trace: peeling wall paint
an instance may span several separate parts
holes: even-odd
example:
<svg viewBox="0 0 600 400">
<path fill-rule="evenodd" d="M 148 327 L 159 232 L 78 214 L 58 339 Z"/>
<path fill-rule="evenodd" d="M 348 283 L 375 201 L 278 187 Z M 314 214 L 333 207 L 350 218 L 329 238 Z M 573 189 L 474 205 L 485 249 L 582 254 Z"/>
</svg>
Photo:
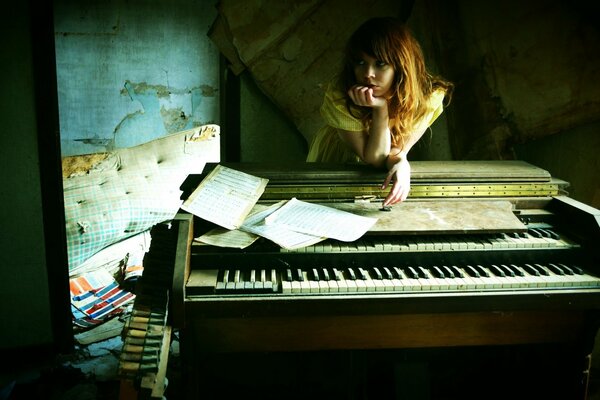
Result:
<svg viewBox="0 0 600 400">
<path fill-rule="evenodd" d="M 149 3 L 136 0 L 128 2 L 110 1 L 106 2 L 96 1 L 74 3 L 67 0 L 57 0 L 55 8 L 55 33 L 62 156 L 98 153 L 141 144 L 168 134 L 206 124 L 219 123 L 219 52 L 207 36 L 207 32 L 216 14 L 216 9 L 205 1 L 179 0 L 167 3 Z"/>
</svg>

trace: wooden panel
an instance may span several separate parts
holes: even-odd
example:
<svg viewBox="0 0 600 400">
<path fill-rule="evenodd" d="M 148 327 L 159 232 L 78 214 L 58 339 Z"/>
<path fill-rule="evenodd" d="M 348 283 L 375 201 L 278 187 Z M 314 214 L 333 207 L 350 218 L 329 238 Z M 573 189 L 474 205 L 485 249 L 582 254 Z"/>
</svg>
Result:
<svg viewBox="0 0 600 400">
<path fill-rule="evenodd" d="M 411 162 L 411 176 L 413 180 L 429 179 L 438 181 L 456 178 L 463 180 L 479 180 L 484 179 L 496 181 L 544 180 L 549 180 L 551 176 L 549 172 L 543 169 L 522 161 L 516 160 L 483 160 L 481 161 L 417 161 Z"/>
<path fill-rule="evenodd" d="M 178 223 L 177 230 L 175 256 L 173 267 L 173 276 L 171 294 L 173 301 L 170 312 L 174 326 L 178 327 L 184 325 L 184 306 L 183 308 L 185 293 L 185 282 L 187 281 L 190 271 L 190 254 L 191 244 L 193 240 L 193 215 L 182 212 L 175 215 L 174 223 Z"/>
<path fill-rule="evenodd" d="M 378 219 L 376 224 L 368 231 L 372 234 L 407 234 L 428 232 L 433 234 L 440 233 L 458 233 L 473 232 L 484 233 L 505 231 L 510 232 L 527 230 L 525 226 L 513 213 L 513 207 L 510 201 L 474 201 L 430 201 L 424 202 L 418 201 L 402 203 L 390 208 L 389 211 L 381 211 L 381 203 L 332 203 L 327 206 L 359 215 Z"/>
<path fill-rule="evenodd" d="M 494 345 L 565 342 L 576 340 L 583 330 L 583 313 L 579 312 L 494 312 L 443 314 L 423 314 L 376 316 L 371 315 L 353 316 L 264 318 L 223 318 L 190 320 L 188 325 L 192 330 L 199 350 L 211 352 L 250 351 L 301 351 L 345 349 L 425 348 L 432 347 Z"/>
</svg>

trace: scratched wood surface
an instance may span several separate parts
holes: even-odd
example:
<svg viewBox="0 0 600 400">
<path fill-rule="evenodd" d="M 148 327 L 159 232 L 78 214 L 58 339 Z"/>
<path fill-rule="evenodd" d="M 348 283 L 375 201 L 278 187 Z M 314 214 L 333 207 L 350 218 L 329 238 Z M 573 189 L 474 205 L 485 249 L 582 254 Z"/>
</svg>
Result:
<svg viewBox="0 0 600 400">
<path fill-rule="evenodd" d="M 547 181 L 551 178 L 550 172 L 520 160 L 487 160 L 483 161 L 471 160 L 466 161 L 417 161 L 411 162 L 411 178 L 413 181 L 446 180 L 458 179 L 462 181 Z"/>
<path fill-rule="evenodd" d="M 427 232 L 432 233 L 505 232 L 524 231 L 527 227 L 514 215 L 510 201 L 496 200 L 471 200 L 469 201 L 442 201 L 406 202 L 397 204 L 391 207 L 389 211 L 382 211 L 381 203 L 340 203 L 328 204 L 328 206 L 355 214 L 378 219 L 376 224 L 370 229 L 369 233 L 386 234 L 406 234 Z"/>
</svg>

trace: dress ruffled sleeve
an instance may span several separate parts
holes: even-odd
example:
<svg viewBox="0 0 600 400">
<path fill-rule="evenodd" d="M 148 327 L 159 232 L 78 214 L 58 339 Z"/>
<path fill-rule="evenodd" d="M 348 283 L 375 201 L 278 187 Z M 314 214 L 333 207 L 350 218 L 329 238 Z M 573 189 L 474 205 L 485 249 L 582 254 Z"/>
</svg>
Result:
<svg viewBox="0 0 600 400">
<path fill-rule="evenodd" d="M 425 129 L 433 124 L 438 117 L 442 114 L 443 110 L 443 103 L 445 95 L 445 91 L 442 89 L 438 89 L 432 93 L 428 101 L 428 111 L 415 125 L 415 130 Z"/>
</svg>

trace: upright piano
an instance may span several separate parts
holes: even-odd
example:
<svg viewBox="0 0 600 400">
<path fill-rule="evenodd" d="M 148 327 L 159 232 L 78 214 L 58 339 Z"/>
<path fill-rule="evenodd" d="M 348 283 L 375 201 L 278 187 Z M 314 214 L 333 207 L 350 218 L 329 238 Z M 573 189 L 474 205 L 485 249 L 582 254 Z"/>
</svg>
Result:
<svg viewBox="0 0 600 400">
<path fill-rule="evenodd" d="M 203 245 L 193 239 L 215 226 L 188 213 L 177 214 L 173 231 L 177 241 L 170 309 L 173 327 L 179 330 L 184 382 L 190 398 L 234 398 L 244 396 L 267 398 L 388 399 L 585 399 L 588 392 L 590 358 L 598 326 L 600 306 L 600 211 L 567 196 L 568 183 L 551 176 L 547 171 L 521 161 L 412 162 L 412 184 L 408 200 L 387 210 L 382 208 L 384 171 L 362 166 L 306 164 L 285 167 L 245 163 L 224 165 L 270 180 L 258 204 L 296 198 L 379 219 L 365 235 L 352 243 L 329 239 L 311 246 L 288 251 L 262 237 L 244 250 Z M 205 175 L 190 176 L 182 188 L 189 194 Z"/>
</svg>

